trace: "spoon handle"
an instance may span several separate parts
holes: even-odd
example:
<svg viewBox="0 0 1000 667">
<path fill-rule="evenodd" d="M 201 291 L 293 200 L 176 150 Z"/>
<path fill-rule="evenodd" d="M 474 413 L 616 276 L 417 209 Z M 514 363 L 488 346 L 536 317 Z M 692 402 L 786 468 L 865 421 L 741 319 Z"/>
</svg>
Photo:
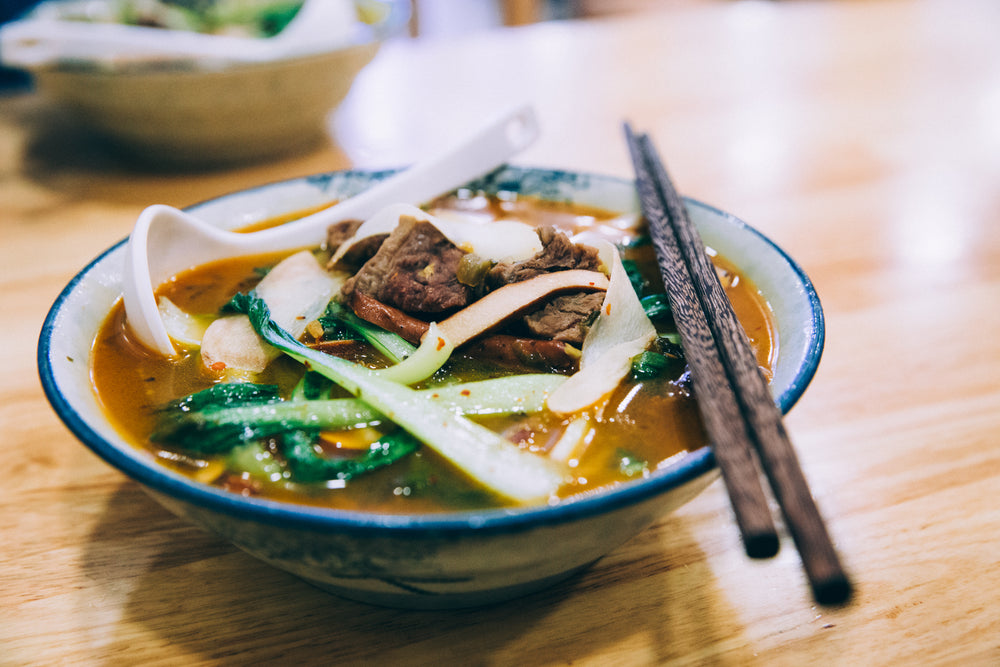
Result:
<svg viewBox="0 0 1000 667">
<path fill-rule="evenodd" d="M 244 234 L 226 231 L 204 222 L 185 212 L 162 205 L 149 206 L 139 217 L 125 249 L 122 290 L 128 322 L 136 340 L 167 357 L 176 353 L 159 313 L 154 293 L 156 287 L 182 269 L 224 258 L 318 246 L 325 242 L 328 225 L 347 219 L 365 219 L 387 205 L 403 202 L 419 204 L 446 193 L 501 166 L 513 155 L 534 141 L 540 131 L 532 107 L 524 106 L 502 114 L 471 135 L 433 158 L 395 174 L 357 195 L 302 219 L 262 231 Z"/>
<path fill-rule="evenodd" d="M 469 136 L 454 144 L 436 156 L 416 164 L 387 178 L 364 191 L 331 207 L 281 226 L 243 235 L 238 243 L 246 249 L 283 250 L 319 245 L 325 241 L 326 230 L 329 225 L 348 219 L 367 219 L 389 204 L 404 202 L 419 205 L 448 192 L 495 169 L 512 156 L 532 143 L 539 134 L 538 121 L 531 106 L 523 106 L 500 114 Z"/>
</svg>

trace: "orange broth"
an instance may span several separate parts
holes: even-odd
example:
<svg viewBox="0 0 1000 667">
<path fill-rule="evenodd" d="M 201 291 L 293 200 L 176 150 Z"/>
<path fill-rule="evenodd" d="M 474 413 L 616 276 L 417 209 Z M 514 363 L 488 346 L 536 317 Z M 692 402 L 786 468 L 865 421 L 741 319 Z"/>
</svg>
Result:
<svg viewBox="0 0 1000 667">
<path fill-rule="evenodd" d="M 203 367 L 196 349 L 170 360 L 151 353 L 130 339 L 121 303 L 111 311 L 95 342 L 91 360 L 93 382 L 101 404 L 114 424 L 134 445 L 145 450 L 160 463 L 200 481 L 236 492 L 303 504 L 386 513 L 415 513 L 498 507 L 508 503 L 471 482 L 426 447 L 389 466 L 342 482 L 298 484 L 277 473 L 271 480 L 229 468 L 228 457 L 196 458 L 150 440 L 158 407 L 218 382 L 220 378 Z M 648 473 L 677 456 L 707 444 L 694 399 L 681 377 L 686 367 L 682 361 L 674 361 L 663 378 L 623 381 L 606 402 L 591 409 L 595 424 L 594 439 L 571 469 L 573 481 L 560 489 L 561 498 L 617 484 Z M 202 266 L 176 277 L 157 291 L 190 313 L 215 313 L 237 292 L 250 290 L 260 278 L 260 268 L 276 264 L 281 255 L 233 259 Z M 586 228 L 617 242 L 624 240 L 618 227 L 604 224 L 616 216 L 606 211 L 524 198 L 505 200 L 481 196 L 452 197 L 434 204 L 498 218 L 514 218 L 533 224 L 549 224 L 574 233 Z M 778 348 L 769 308 L 760 293 L 724 258 L 713 256 L 732 304 L 750 339 L 762 369 L 769 373 Z M 563 432 L 567 420 L 544 412 L 538 415 L 472 418 L 543 456 Z M 456 354 L 446 367 L 461 381 L 487 378 L 514 372 L 540 372 L 537 368 L 512 368 Z M 301 378 L 303 367 L 284 356 L 272 363 L 256 382 L 278 384 L 284 397 Z M 635 261 L 652 285 L 659 280 L 652 246 L 647 242 L 627 249 L 623 257 Z M 352 360 L 375 368 L 388 364 L 376 351 L 357 345 Z M 278 452 L 276 443 L 270 442 L 270 453 Z"/>
</svg>

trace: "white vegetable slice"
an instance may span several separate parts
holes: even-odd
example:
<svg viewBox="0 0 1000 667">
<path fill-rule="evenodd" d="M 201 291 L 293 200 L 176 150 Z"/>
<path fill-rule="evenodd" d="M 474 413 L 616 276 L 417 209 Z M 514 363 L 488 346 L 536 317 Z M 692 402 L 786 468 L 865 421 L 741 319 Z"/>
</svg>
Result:
<svg viewBox="0 0 1000 667">
<path fill-rule="evenodd" d="M 594 433 L 589 415 L 584 414 L 571 419 L 567 425 L 564 432 L 548 454 L 551 459 L 575 467 L 573 462 L 578 461 L 593 438 Z"/>
<path fill-rule="evenodd" d="M 632 357 L 644 351 L 656 337 L 655 328 L 646 315 L 626 273 L 616 249 L 606 241 L 598 246 L 602 259 L 611 269 L 610 283 L 600 314 L 583 343 L 580 370 L 572 376 L 548 398 L 547 407 L 556 414 L 570 414 L 584 409 L 598 402 L 614 390 L 630 370 Z"/>
<path fill-rule="evenodd" d="M 190 314 L 183 310 L 167 297 L 161 295 L 157 301 L 158 309 L 169 336 L 176 342 L 187 348 L 196 348 L 200 345 L 206 330 L 216 318 L 212 316 Z"/>
<path fill-rule="evenodd" d="M 455 245 L 465 251 L 474 253 L 484 259 L 497 262 L 507 259 L 518 261 L 528 259 L 541 250 L 542 246 L 535 227 L 519 221 L 497 221 L 482 225 L 467 219 L 446 219 L 434 216 L 414 206 L 407 204 L 393 204 L 382 209 L 364 222 L 350 239 L 341 244 L 330 259 L 329 266 L 335 266 L 337 261 L 356 243 L 367 237 L 391 233 L 397 226 L 401 216 L 409 216 L 432 224 Z"/>
<path fill-rule="evenodd" d="M 405 386 L 383 380 L 374 373 L 337 357 L 329 357 L 325 366 L 315 365 L 314 369 L 330 378 L 400 425 L 455 466 L 487 488 L 523 504 L 547 502 L 563 483 L 566 473 L 565 467 L 547 458 L 522 449 L 488 428 L 455 414 L 445 406 L 425 399 L 423 395 Z M 292 350 L 291 354 L 294 358 L 301 353 Z"/>
<path fill-rule="evenodd" d="M 301 251 L 285 259 L 274 267 L 256 287 L 256 292 L 270 308 L 273 320 L 297 338 L 302 335 L 307 324 L 321 315 L 329 302 L 343 284 L 344 275 L 327 272 L 310 251 Z M 201 356 L 205 367 L 216 370 L 260 372 L 281 353 L 263 342 L 243 314 L 218 318 L 207 329 L 202 340 Z"/>
<path fill-rule="evenodd" d="M 254 331 L 245 317 L 236 315 L 219 318 L 208 328 L 202 341 L 201 358 L 205 367 L 218 372 L 225 371 L 246 371 L 252 373 L 261 372 L 278 355 L 272 348 L 261 341 Z"/>
<path fill-rule="evenodd" d="M 556 291 L 577 289 L 606 290 L 610 284 L 608 278 L 600 272 L 575 269 L 542 274 L 530 279 L 506 285 L 489 293 L 440 323 L 440 330 L 454 345 L 458 346 L 499 323 L 529 305 Z"/>
</svg>

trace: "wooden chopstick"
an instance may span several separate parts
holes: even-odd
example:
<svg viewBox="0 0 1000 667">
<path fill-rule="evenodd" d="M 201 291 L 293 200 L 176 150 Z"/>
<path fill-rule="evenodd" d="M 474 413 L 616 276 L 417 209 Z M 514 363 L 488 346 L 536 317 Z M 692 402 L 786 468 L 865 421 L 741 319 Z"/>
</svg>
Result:
<svg viewBox="0 0 1000 667">
<path fill-rule="evenodd" d="M 656 183 L 647 166 L 640 144 L 626 125 L 633 160 L 636 164 L 637 184 L 642 210 L 649 226 L 664 283 L 692 375 L 701 415 L 714 446 L 713 451 L 727 489 L 746 552 L 751 557 L 760 558 L 773 556 L 778 550 L 779 541 L 753 456 L 752 444 L 741 414 L 741 409 L 731 388 L 705 314 L 700 305 L 692 277 L 682 256 L 672 227 L 664 222 L 668 217 L 666 203 L 657 191 Z"/>
<path fill-rule="evenodd" d="M 688 360 L 700 410 L 733 507 L 747 553 L 755 558 L 776 554 L 779 541 L 761 485 L 757 462 L 762 466 L 800 556 L 815 599 L 822 604 L 839 604 L 850 598 L 851 585 L 822 520 L 765 379 L 706 252 L 705 247 L 648 136 L 635 134 L 627 124 L 625 131 L 635 168 L 641 205 L 650 230 L 668 297 Z"/>
</svg>

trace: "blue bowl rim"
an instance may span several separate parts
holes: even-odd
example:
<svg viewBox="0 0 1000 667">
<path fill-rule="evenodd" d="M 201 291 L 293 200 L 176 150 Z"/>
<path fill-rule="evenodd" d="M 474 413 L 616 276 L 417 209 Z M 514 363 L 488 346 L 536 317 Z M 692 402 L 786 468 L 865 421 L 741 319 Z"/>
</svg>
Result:
<svg viewBox="0 0 1000 667">
<path fill-rule="evenodd" d="M 674 463 L 641 479 L 625 483 L 613 489 L 548 506 L 468 511 L 423 515 L 378 514 L 330 509 L 243 496 L 205 485 L 168 470 L 151 459 L 142 460 L 128 456 L 97 433 L 63 396 L 56 383 L 51 356 L 51 342 L 60 308 L 76 287 L 97 264 L 127 241 L 123 239 L 96 257 L 71 279 L 56 298 L 42 325 L 37 351 L 38 370 L 44 394 L 61 420 L 74 435 L 103 460 L 150 490 L 204 509 L 217 511 L 234 518 L 308 530 L 418 537 L 428 534 L 503 533 L 520 531 L 543 525 L 555 525 L 620 509 L 643 501 L 689 482 L 715 469 L 714 457 L 709 445 L 691 452 Z M 789 386 L 775 401 L 783 413 L 787 413 L 800 398 L 817 370 L 825 343 L 825 321 L 819 297 L 808 275 L 786 252 L 765 235 L 737 217 L 697 200 L 685 197 L 687 205 L 706 209 L 757 236 L 783 258 L 799 279 L 811 311 L 811 334 L 808 342 L 806 362 L 798 370 Z M 333 173 L 385 176 L 395 170 L 351 169 Z M 282 185 L 313 177 L 303 176 L 238 191 L 244 193 Z M 572 173 L 553 169 L 514 167 L 521 170 L 557 173 Z M 592 175 L 600 179 L 626 182 L 630 179 L 604 175 Z M 206 201 L 187 208 L 196 209 Z M 235 192 L 208 201 L 216 201 Z"/>
</svg>

